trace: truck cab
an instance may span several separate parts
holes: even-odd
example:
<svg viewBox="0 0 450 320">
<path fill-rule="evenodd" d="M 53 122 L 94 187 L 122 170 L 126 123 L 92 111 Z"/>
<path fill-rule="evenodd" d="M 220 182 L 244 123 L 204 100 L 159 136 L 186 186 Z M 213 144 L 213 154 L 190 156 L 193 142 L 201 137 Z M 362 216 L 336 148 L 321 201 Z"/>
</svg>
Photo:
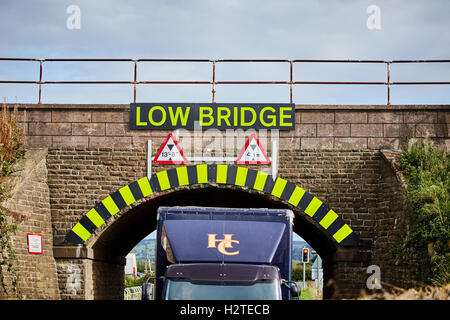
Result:
<svg viewBox="0 0 450 320">
<path fill-rule="evenodd" d="M 291 282 L 292 221 L 294 216 L 291 210 L 271 209 L 250 209 L 191 207 L 159 207 L 158 212 L 158 219 L 156 249 L 156 272 L 154 298 L 158 300 L 270 300 L 290 299 L 298 293 L 298 289 Z"/>
<path fill-rule="evenodd" d="M 201 263 L 203 264 L 175 264 L 168 267 L 166 273 L 163 291 L 163 300 L 260 300 L 281 300 L 281 291 L 280 274 L 278 268 L 271 266 L 267 266 L 244 264 Z"/>
</svg>

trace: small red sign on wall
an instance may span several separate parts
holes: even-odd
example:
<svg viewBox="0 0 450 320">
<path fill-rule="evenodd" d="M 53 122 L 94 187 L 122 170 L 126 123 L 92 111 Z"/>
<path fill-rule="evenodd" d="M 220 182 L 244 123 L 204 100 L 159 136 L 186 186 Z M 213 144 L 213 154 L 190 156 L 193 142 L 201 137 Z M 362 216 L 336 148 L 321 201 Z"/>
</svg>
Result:
<svg viewBox="0 0 450 320">
<path fill-rule="evenodd" d="M 188 162 L 177 142 L 170 132 L 165 141 L 158 152 L 153 161 L 153 163 L 158 164 L 187 164 Z"/>
<path fill-rule="evenodd" d="M 246 143 L 241 153 L 236 161 L 236 164 L 270 164 L 271 162 L 255 134 L 252 134 Z"/>
<path fill-rule="evenodd" d="M 31 254 L 41 254 L 43 253 L 42 246 L 42 234 L 28 233 L 27 233 L 28 253 Z"/>
</svg>

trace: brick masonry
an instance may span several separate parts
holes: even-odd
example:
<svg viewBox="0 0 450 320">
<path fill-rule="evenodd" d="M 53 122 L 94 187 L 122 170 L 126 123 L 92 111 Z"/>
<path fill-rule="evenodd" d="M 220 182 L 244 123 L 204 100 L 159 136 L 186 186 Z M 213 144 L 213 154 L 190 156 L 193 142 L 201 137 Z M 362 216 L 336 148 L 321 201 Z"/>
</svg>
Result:
<svg viewBox="0 0 450 320">
<path fill-rule="evenodd" d="M 12 238 L 13 247 L 16 255 L 17 280 L 17 292 L 14 292 L 12 284 L 8 281 L 6 296 L 10 298 L 23 299 L 60 299 L 56 271 L 56 265 L 53 255 L 53 240 L 50 210 L 50 195 L 47 183 L 46 150 L 29 150 L 25 158 L 19 165 L 19 170 L 1 182 L 11 188 L 11 197 L 2 204 L 9 209 L 25 216 L 25 220 L 19 224 L 16 232 Z M 36 233 L 42 235 L 42 254 L 28 254 L 27 233 Z M 2 290 L 0 287 L 0 297 Z"/>
<path fill-rule="evenodd" d="M 384 267 L 381 281 L 403 288 L 408 288 L 416 284 L 414 272 L 405 260 L 393 255 L 391 250 L 395 247 L 400 246 L 406 234 L 409 230 L 408 220 L 410 211 L 409 204 L 407 198 L 406 184 L 402 175 L 398 170 L 398 163 L 402 153 L 388 150 L 381 151 L 382 159 L 380 169 L 380 180 L 378 192 L 377 212 L 375 216 L 375 230 L 373 239 L 372 258 L 372 264 Z"/>
<path fill-rule="evenodd" d="M 434 140 L 436 144 L 448 150 L 450 148 L 449 133 L 450 112 L 448 105 L 362 106 L 333 106 L 297 105 L 295 114 L 296 130 L 280 133 L 280 149 L 321 150 L 395 149 L 405 148 L 415 138 L 428 138 Z M 19 109 L 20 122 L 27 134 L 29 147 L 74 147 L 101 148 L 105 147 L 126 148 L 135 148 L 144 147 L 148 139 L 152 139 L 158 145 L 170 132 L 165 130 L 153 131 L 130 131 L 129 126 L 129 105 L 32 105 L 20 104 Z"/>
<path fill-rule="evenodd" d="M 380 181 L 380 173 L 386 160 L 379 151 L 373 150 L 347 151 L 328 151 L 296 150 L 280 152 L 279 176 L 304 188 L 318 197 L 339 213 L 342 217 L 360 236 L 362 240 L 371 243 L 377 239 L 377 254 L 384 255 L 391 242 L 384 242 L 385 228 L 390 228 L 392 221 L 383 217 L 385 210 L 397 210 L 396 198 L 386 198 L 380 192 L 380 187 L 387 191 L 386 186 L 392 183 L 393 190 L 398 182 L 392 180 Z M 47 163 L 49 175 L 48 181 L 51 194 L 51 208 L 55 244 L 59 244 L 75 223 L 98 201 L 119 188 L 145 175 L 146 154 L 145 150 L 127 149 L 96 149 L 70 148 L 66 149 L 52 148 L 48 151 Z M 369 261 L 363 263 L 342 262 L 336 265 L 336 269 L 332 271 L 332 277 L 338 284 L 340 297 L 348 297 L 359 293 L 365 282 L 367 276 L 366 271 Z M 383 267 L 383 263 L 392 264 L 388 257 L 378 259 L 375 254 L 374 261 Z M 154 167 L 154 171 L 165 170 L 170 166 L 162 165 Z M 389 236 L 394 237 L 395 229 Z M 91 296 L 100 294 L 96 291 Z"/>
</svg>

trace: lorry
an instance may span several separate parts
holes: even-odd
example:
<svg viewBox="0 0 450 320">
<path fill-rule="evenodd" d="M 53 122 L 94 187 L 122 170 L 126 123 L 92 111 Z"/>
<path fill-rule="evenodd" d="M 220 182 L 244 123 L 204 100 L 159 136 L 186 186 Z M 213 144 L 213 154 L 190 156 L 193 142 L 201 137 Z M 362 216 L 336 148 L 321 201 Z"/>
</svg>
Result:
<svg viewBox="0 0 450 320">
<path fill-rule="evenodd" d="M 285 209 L 248 209 L 208 207 L 159 207 L 157 218 L 155 282 L 153 296 L 155 300 L 271 300 L 291 299 L 300 295 L 300 290 L 297 284 L 291 281 L 292 263 L 293 211 Z"/>
</svg>

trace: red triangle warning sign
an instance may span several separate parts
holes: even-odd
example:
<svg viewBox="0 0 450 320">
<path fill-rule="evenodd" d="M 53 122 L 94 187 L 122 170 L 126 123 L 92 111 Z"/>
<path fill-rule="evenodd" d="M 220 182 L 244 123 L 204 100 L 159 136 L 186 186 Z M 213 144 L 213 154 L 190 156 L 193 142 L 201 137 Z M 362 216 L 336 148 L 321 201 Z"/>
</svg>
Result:
<svg viewBox="0 0 450 320">
<path fill-rule="evenodd" d="M 270 164 L 271 162 L 267 156 L 264 150 L 255 134 L 252 134 L 246 143 L 241 153 L 236 161 L 236 164 Z"/>
<path fill-rule="evenodd" d="M 187 164 L 188 162 L 177 142 L 171 133 L 170 133 L 156 155 L 153 161 L 154 164 Z"/>
</svg>

